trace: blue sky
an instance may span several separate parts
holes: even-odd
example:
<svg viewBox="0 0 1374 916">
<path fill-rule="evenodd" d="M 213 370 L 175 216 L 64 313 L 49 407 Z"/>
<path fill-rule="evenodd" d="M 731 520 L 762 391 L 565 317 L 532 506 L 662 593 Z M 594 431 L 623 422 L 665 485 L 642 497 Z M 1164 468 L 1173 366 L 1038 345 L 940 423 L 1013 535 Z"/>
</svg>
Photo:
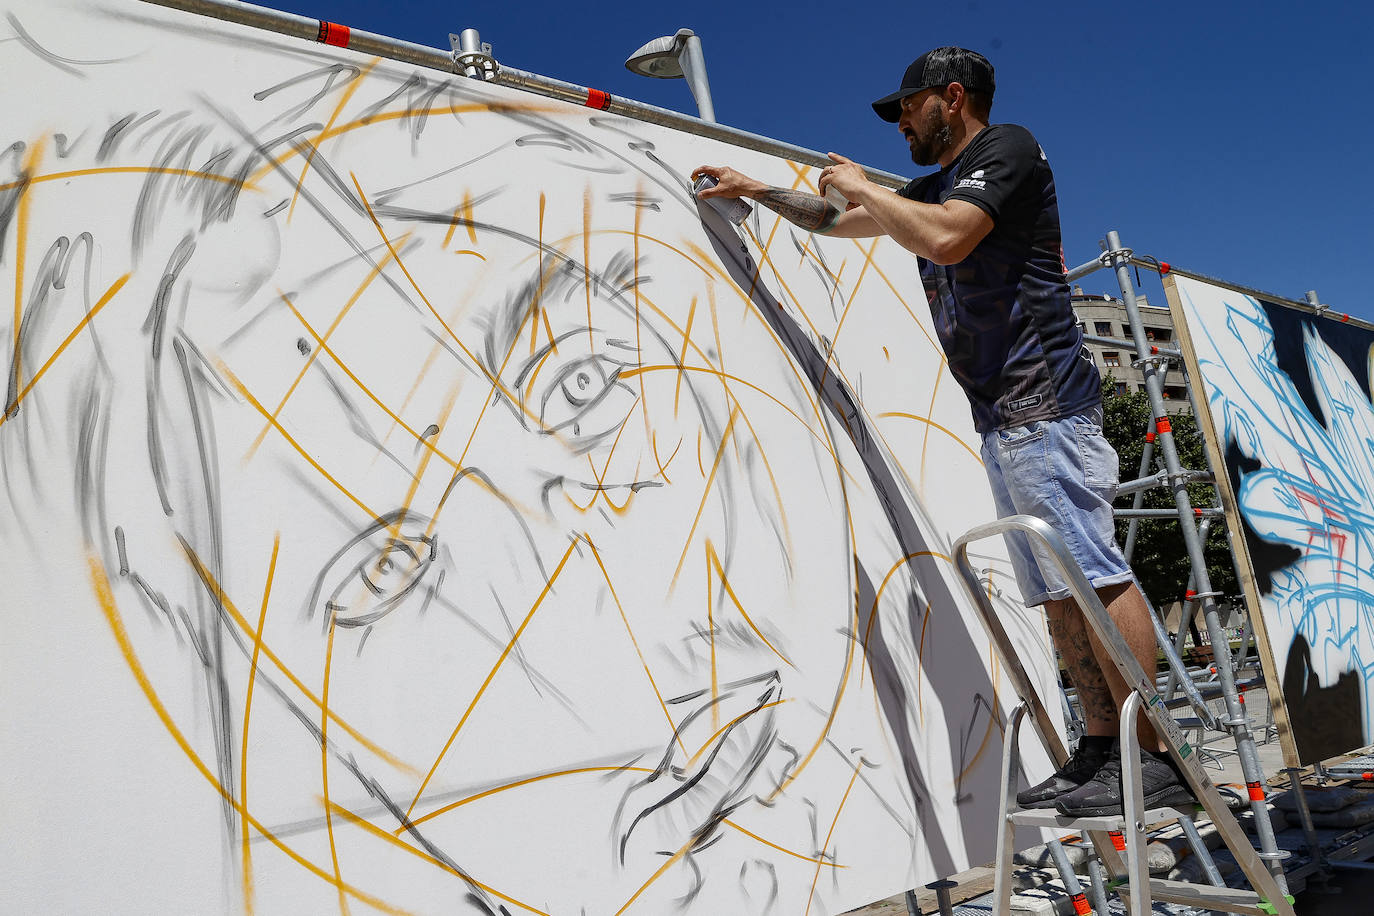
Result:
<svg viewBox="0 0 1374 916">
<path fill-rule="evenodd" d="M 985 52 L 997 68 L 998 88 L 993 120 L 1024 124 L 1037 135 L 1056 172 L 1066 257 L 1071 266 L 1095 257 L 1106 230 L 1117 229 L 1132 249 L 1192 270 L 1297 299 L 1310 288 L 1334 308 L 1374 322 L 1374 296 L 1365 280 L 1374 250 L 1374 132 L 1369 37 L 1374 28 L 1374 8 L 1363 4 L 1252 2 L 1063 3 L 1042 4 L 963 0 L 938 4 L 900 2 L 782 3 L 701 2 L 680 5 L 612 2 L 596 5 L 540 1 L 470 4 L 431 1 L 272 0 L 264 5 L 445 49 L 448 33 L 477 27 L 500 63 L 695 114 L 685 82 L 638 78 L 622 62 L 642 43 L 686 26 L 701 35 L 719 121 L 911 177 L 919 173 L 895 128 L 874 117 L 868 102 L 895 89 L 907 64 L 927 48 L 954 43 Z M 1104 271 L 1082 281 L 1087 292 L 1116 291 L 1113 277 Z M 1158 283 L 1142 273 L 1143 289 L 1163 305 Z"/>
</svg>

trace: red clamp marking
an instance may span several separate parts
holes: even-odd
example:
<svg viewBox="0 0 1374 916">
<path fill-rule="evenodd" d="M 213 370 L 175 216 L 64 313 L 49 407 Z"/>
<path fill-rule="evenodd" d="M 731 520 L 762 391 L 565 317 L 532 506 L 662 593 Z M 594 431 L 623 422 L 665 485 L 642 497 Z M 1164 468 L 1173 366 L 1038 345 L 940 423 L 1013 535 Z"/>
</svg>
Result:
<svg viewBox="0 0 1374 916">
<path fill-rule="evenodd" d="M 1342 323 L 1350 321 L 1350 317 L 1348 313 L 1342 315 L 1341 319 Z"/>
<path fill-rule="evenodd" d="M 1108 834 L 1116 851 L 1120 852 L 1126 850 L 1126 845 L 1122 831 L 1109 831 Z"/>
<path fill-rule="evenodd" d="M 1159 271 L 1161 276 L 1170 272 L 1171 268 L 1170 264 L 1167 262 L 1159 262 Z"/>
<path fill-rule="evenodd" d="M 1091 908 L 1086 899 L 1085 894 L 1080 892 L 1072 897 L 1073 908 L 1076 916 L 1087 916 L 1092 913 Z"/>
<path fill-rule="evenodd" d="M 1263 788 L 1261 782 L 1247 782 L 1246 784 L 1248 791 L 1249 799 L 1253 801 L 1264 801 L 1266 796 Z"/>
<path fill-rule="evenodd" d="M 1195 517 L 1200 518 L 1202 517 L 1202 512 L 1201 508 L 1194 508 L 1193 510 Z"/>
<path fill-rule="evenodd" d="M 1157 431 L 1161 434 L 1170 433 L 1171 431 L 1171 424 L 1168 417 L 1157 417 L 1155 423 Z"/>
<path fill-rule="evenodd" d="M 587 99 L 584 106 L 600 110 L 606 109 L 612 96 L 603 91 L 589 88 Z"/>
<path fill-rule="evenodd" d="M 1192 600 L 1197 594 L 1195 590 L 1190 588 L 1185 591 L 1185 600 Z"/>
<path fill-rule="evenodd" d="M 1145 441 L 1148 443 L 1153 443 L 1156 438 L 1156 433 L 1152 431 L 1148 431 L 1145 437 Z"/>
<path fill-rule="evenodd" d="M 317 41 L 333 46 L 344 47 L 348 46 L 351 30 L 346 26 L 321 20 L 317 37 Z"/>
<path fill-rule="evenodd" d="M 1365 772 L 1361 774 L 1361 779 L 1367 781 L 1374 781 L 1374 773 L 1369 772 Z"/>
</svg>

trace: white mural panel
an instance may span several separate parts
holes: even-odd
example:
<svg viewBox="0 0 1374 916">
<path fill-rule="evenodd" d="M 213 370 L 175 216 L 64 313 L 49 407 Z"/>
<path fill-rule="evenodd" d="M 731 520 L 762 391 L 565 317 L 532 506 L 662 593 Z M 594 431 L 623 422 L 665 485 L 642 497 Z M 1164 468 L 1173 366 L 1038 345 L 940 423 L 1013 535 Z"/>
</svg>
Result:
<svg viewBox="0 0 1374 916">
<path fill-rule="evenodd" d="M 1370 395 L 1374 374 L 1374 331 L 1335 316 L 1321 317 L 1180 276 L 1165 287 L 1187 328 L 1194 374 L 1201 379 L 1219 469 L 1224 467 L 1238 549 L 1243 545 L 1251 606 L 1259 608 L 1271 687 L 1290 763 L 1313 763 L 1374 742 L 1374 473 L 1374 408 Z"/>
<path fill-rule="evenodd" d="M 0 575 L 10 588 L 0 649 L 0 802 L 6 821 L 0 871 L 7 901 L 23 912 L 835 913 L 991 859 L 1004 711 L 1014 702 L 949 561 L 952 538 L 993 516 L 967 404 L 945 369 L 910 255 L 888 241 L 819 239 L 759 211 L 737 228 L 691 198 L 687 175 L 699 163 L 726 162 L 781 186 L 815 187 L 812 168 L 547 99 L 138 3 L 9 2 L 0 47 L 0 281 L 6 403 L 0 426 Z M 1001 544 L 983 543 L 975 559 L 1047 697 L 1056 671 L 1039 616 L 1020 608 Z M 1047 766 L 1028 739 L 1036 779 Z"/>
</svg>

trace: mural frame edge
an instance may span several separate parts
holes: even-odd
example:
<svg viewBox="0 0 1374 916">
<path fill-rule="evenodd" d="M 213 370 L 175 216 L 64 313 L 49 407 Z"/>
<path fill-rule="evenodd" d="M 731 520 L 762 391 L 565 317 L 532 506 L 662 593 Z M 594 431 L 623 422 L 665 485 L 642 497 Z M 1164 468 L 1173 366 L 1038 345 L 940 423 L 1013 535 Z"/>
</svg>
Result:
<svg viewBox="0 0 1374 916">
<path fill-rule="evenodd" d="M 1206 394 L 1200 384 L 1195 386 L 1194 404 L 1198 429 L 1214 473 L 1214 484 L 1220 499 L 1228 532 L 1228 540 L 1247 606 L 1246 610 L 1254 635 L 1270 709 L 1276 726 L 1285 765 L 1289 767 L 1304 766 L 1290 728 L 1288 711 L 1276 673 L 1277 669 L 1262 614 L 1262 607 L 1255 582 L 1253 562 L 1246 544 L 1235 494 L 1225 470 L 1225 459 L 1217 444 L 1217 435 Z M 1202 377 L 1191 334 L 1173 276 L 1166 275 L 1161 278 L 1187 375 L 1201 384 Z"/>
</svg>

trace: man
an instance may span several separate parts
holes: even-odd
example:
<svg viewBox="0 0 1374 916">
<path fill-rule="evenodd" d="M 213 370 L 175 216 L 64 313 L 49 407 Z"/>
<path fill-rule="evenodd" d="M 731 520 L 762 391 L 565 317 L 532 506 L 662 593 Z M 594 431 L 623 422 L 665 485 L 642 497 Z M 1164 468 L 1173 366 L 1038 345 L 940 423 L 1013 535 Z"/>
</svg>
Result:
<svg viewBox="0 0 1374 916">
<path fill-rule="evenodd" d="M 700 197 L 749 197 L 807 230 L 843 237 L 889 235 L 920 258 L 920 273 L 950 370 L 969 397 L 999 515 L 1031 514 L 1058 530 L 1146 672 L 1155 671 L 1156 646 L 1146 604 L 1114 539 L 1111 505 L 1117 483 L 1117 457 L 1101 434 L 1100 380 L 1072 312 L 1062 256 L 1056 194 L 1051 169 L 1031 133 L 1016 125 L 987 125 L 995 86 L 993 67 L 982 54 L 944 46 L 922 55 L 907 69 L 898 90 L 872 104 L 879 117 L 899 125 L 916 164 L 942 167 L 893 193 L 868 181 L 859 165 L 833 152 L 818 182 L 822 196 L 833 189 L 850 202 L 844 213 L 821 196 L 764 185 L 729 168 L 702 166 L 693 173 L 717 179 Z M 1081 699 L 1087 733 L 1065 765 L 1048 779 L 1018 795 L 1018 803 L 1083 817 L 1121 811 L 1119 712 L 1129 690 L 1079 611 L 1053 561 L 1018 533 L 1008 538 L 1011 556 L 1025 602 L 1046 605 L 1050 631 Z M 1187 802 L 1191 796 L 1144 718 L 1138 723 L 1145 799 L 1149 806 Z"/>
</svg>

